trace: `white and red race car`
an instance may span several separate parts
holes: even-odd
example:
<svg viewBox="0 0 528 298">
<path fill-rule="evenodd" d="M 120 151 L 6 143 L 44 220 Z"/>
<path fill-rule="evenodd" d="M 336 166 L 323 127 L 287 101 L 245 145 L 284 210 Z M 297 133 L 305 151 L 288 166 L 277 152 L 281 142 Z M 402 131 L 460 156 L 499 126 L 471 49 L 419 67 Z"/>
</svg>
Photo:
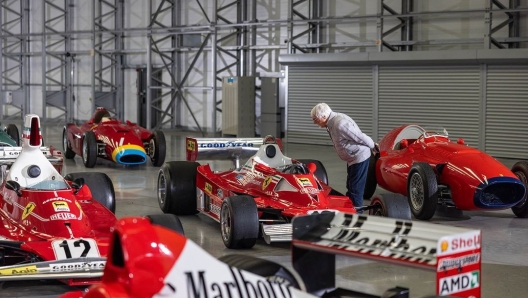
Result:
<svg viewBox="0 0 528 298">
<path fill-rule="evenodd" d="M 436 295 L 457 297 L 480 298 L 481 268 L 481 231 L 462 228 L 441 226 L 428 223 L 354 214 L 326 212 L 293 218 L 292 264 L 295 270 L 290 270 L 279 264 L 245 255 L 229 255 L 217 260 L 195 243 L 172 231 L 179 229 L 168 224 L 157 225 L 144 218 L 130 217 L 119 220 L 115 227 L 102 282 L 84 291 L 67 293 L 61 298 L 86 297 L 243 297 L 349 297 L 361 293 L 350 289 L 335 288 L 335 255 L 340 254 L 348 256 L 363 257 L 436 271 Z M 386 291 L 381 297 L 409 297 L 409 289 L 395 287 Z M 158 223 L 180 221 L 173 215 L 165 214 L 166 220 Z"/>
</svg>

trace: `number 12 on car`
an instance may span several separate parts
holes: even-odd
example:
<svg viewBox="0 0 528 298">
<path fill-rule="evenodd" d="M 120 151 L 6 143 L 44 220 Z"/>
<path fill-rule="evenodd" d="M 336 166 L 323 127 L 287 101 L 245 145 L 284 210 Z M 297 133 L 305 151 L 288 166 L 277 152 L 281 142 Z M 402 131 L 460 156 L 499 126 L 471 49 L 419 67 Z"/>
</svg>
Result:
<svg viewBox="0 0 528 298">
<path fill-rule="evenodd" d="M 97 258 L 101 256 L 100 255 L 97 245 L 94 239 L 66 239 L 62 240 L 58 240 L 52 241 L 52 246 L 57 260 L 61 260 L 75 258 L 93 257 Z"/>
</svg>

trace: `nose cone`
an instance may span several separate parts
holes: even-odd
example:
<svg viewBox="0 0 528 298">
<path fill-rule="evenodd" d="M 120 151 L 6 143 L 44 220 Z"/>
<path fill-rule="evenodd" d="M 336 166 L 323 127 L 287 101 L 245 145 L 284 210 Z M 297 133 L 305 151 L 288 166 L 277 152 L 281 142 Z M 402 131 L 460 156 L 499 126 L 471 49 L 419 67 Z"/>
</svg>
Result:
<svg viewBox="0 0 528 298">
<path fill-rule="evenodd" d="M 118 147 L 114 150 L 112 154 L 112 158 L 115 162 L 126 165 L 135 165 L 142 164 L 146 162 L 146 152 L 144 148 L 136 145 L 123 145 Z"/>
<path fill-rule="evenodd" d="M 25 147 L 30 147 L 39 148 L 42 144 L 42 139 L 40 127 L 40 120 L 38 115 L 29 114 L 25 116 L 23 135 L 22 134 L 23 139 L 22 146 Z"/>
<path fill-rule="evenodd" d="M 497 177 L 488 180 L 484 183 L 480 184 L 475 191 L 474 200 L 475 205 L 481 208 L 488 209 L 505 209 L 516 205 L 523 199 L 526 191 L 524 185 L 517 179 L 509 177 Z"/>
</svg>

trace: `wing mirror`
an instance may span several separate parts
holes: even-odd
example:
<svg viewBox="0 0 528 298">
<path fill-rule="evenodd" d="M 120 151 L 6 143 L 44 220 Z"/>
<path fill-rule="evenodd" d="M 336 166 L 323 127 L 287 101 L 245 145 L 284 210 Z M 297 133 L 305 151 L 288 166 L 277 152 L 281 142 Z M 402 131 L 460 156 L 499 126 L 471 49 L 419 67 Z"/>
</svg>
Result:
<svg viewBox="0 0 528 298">
<path fill-rule="evenodd" d="M 74 194 L 77 194 L 85 184 L 85 182 L 83 178 L 77 178 L 72 182 L 72 186 L 74 190 Z"/>
<path fill-rule="evenodd" d="M 316 164 L 312 162 L 311 162 L 309 163 L 308 163 L 307 167 L 310 173 L 313 173 L 311 174 L 315 173 L 315 172 L 317 168 Z"/>
<path fill-rule="evenodd" d="M 19 197 L 22 196 L 21 187 L 19 183 L 13 180 L 10 180 L 6 182 L 6 188 L 15 192 Z"/>
</svg>

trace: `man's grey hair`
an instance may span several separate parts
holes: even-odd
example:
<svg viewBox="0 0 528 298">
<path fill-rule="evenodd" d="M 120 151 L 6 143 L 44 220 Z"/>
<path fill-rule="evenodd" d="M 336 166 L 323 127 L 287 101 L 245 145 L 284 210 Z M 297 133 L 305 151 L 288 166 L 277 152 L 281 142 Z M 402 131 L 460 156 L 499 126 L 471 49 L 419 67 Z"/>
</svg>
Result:
<svg viewBox="0 0 528 298">
<path fill-rule="evenodd" d="M 315 117 L 320 118 L 328 118 L 330 114 L 332 111 L 330 107 L 325 103 L 318 103 L 311 111 L 311 115 L 313 119 Z"/>
</svg>

